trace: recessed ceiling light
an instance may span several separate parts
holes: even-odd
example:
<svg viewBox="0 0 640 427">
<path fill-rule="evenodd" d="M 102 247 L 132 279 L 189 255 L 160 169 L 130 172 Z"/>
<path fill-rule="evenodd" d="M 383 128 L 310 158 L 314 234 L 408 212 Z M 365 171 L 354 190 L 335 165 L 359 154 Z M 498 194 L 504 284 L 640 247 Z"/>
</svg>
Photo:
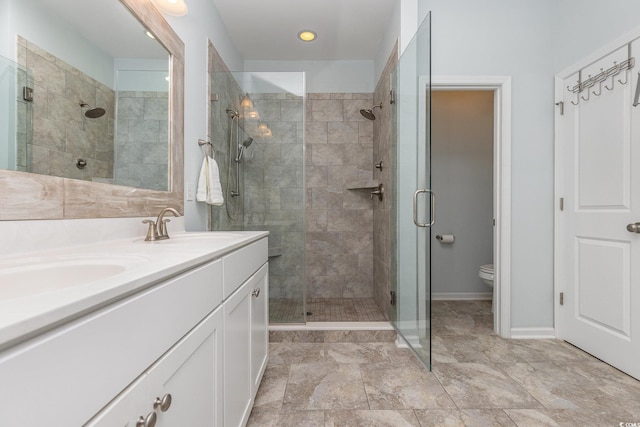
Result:
<svg viewBox="0 0 640 427">
<path fill-rule="evenodd" d="M 310 42 L 316 39 L 317 35 L 314 31 L 308 30 L 303 30 L 298 33 L 298 38 L 303 41 L 306 42 Z"/>
<path fill-rule="evenodd" d="M 155 36 L 154 35 L 150 30 L 146 29 L 144 29 L 144 34 L 148 37 L 155 40 Z"/>
</svg>

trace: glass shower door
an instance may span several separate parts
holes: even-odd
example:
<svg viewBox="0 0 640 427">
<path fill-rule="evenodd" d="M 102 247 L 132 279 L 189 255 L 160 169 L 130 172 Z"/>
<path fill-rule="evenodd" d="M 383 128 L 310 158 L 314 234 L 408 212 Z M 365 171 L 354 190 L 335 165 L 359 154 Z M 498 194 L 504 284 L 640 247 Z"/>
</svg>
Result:
<svg viewBox="0 0 640 427">
<path fill-rule="evenodd" d="M 430 13 L 420 26 L 416 35 L 402 55 L 392 76 L 392 84 L 397 94 L 395 109 L 395 145 L 396 161 L 394 222 L 396 227 L 395 255 L 393 276 L 396 295 L 396 314 L 394 325 L 399 333 L 427 367 L 431 368 L 431 284 L 430 227 L 435 221 L 435 196 L 431 191 L 430 155 L 431 151 L 431 18 Z"/>
</svg>

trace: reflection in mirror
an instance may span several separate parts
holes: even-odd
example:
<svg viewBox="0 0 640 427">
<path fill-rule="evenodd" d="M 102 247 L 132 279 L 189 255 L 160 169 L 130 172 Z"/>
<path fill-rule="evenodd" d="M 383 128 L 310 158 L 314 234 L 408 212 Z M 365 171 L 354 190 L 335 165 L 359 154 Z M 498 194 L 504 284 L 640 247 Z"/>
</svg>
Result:
<svg viewBox="0 0 640 427">
<path fill-rule="evenodd" d="M 88 2 L 81 0 L 25 0 L 13 3 L 11 22 L 17 35 L 16 55 L 18 63 L 14 68 L 13 106 L 2 106 L 0 113 L 13 123 L 13 131 L 0 137 L 0 168 L 164 191 L 169 190 L 169 120 L 169 54 L 159 43 L 146 35 L 144 27 L 117 1 Z M 110 27 L 115 21 L 118 25 L 116 33 Z"/>
</svg>

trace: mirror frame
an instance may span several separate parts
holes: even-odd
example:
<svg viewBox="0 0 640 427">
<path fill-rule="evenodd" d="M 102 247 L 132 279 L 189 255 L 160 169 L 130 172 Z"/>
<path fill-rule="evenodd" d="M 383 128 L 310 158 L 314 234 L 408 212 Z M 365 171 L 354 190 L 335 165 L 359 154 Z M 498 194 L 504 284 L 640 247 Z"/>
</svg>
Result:
<svg viewBox="0 0 640 427">
<path fill-rule="evenodd" d="M 173 207 L 184 215 L 184 44 L 157 9 L 147 0 L 117 0 L 132 13 L 134 17 L 152 32 L 169 53 L 170 59 L 169 116 L 169 192 L 158 191 L 15 171 L 0 170 L 0 220 L 45 220 L 101 218 L 137 217 L 156 216 L 164 207 Z"/>
</svg>

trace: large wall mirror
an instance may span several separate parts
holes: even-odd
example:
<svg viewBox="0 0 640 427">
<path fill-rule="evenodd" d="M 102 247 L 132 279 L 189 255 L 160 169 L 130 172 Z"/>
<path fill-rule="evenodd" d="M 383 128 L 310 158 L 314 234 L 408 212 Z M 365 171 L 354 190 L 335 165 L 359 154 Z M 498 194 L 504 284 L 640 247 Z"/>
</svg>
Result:
<svg viewBox="0 0 640 427">
<path fill-rule="evenodd" d="M 161 207 L 171 206 L 183 211 L 183 127 L 184 45 L 149 0 L 6 0 L 9 4 L 5 31 L 0 33 L 0 42 L 16 44 L 13 58 L 0 58 L 0 90 L 2 97 L 0 115 L 4 125 L 0 136 L 0 220 L 146 216 L 156 214 Z"/>
</svg>

